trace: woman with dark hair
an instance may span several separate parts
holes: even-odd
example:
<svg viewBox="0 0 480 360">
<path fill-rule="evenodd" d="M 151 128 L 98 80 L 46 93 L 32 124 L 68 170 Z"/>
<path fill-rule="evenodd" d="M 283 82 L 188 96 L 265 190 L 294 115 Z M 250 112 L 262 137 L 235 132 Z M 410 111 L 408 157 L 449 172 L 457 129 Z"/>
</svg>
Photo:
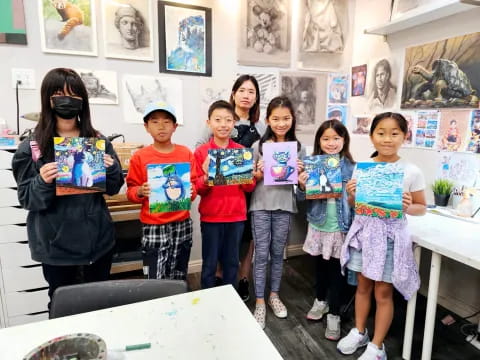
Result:
<svg viewBox="0 0 480 360">
<path fill-rule="evenodd" d="M 87 91 L 79 75 L 71 69 L 57 68 L 47 73 L 41 85 L 41 115 L 33 135 L 20 144 L 13 158 L 12 165 L 13 173 L 18 185 L 18 196 L 21 206 L 29 211 L 27 221 L 27 232 L 32 259 L 41 263 L 44 276 L 49 285 L 49 293 L 50 300 L 57 287 L 79 283 L 79 272 L 83 269 L 83 277 L 80 281 L 93 281 L 108 280 L 112 258 L 112 252 L 115 242 L 114 226 L 102 193 L 98 192 L 78 195 L 56 196 L 56 180 L 58 171 L 54 153 L 53 137 L 95 137 L 105 140 L 106 193 L 112 195 L 117 194 L 124 182 L 119 160 L 110 142 L 94 128 L 91 123 Z"/>
</svg>

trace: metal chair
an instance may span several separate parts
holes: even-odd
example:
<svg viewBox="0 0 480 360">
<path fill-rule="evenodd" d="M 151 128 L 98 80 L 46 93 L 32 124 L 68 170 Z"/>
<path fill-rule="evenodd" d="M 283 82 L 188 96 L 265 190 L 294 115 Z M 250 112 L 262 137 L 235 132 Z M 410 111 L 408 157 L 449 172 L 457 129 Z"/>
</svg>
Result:
<svg viewBox="0 0 480 360">
<path fill-rule="evenodd" d="M 54 293 L 52 299 L 49 317 L 50 319 L 97 310 L 143 301 L 184 293 L 188 292 L 188 286 L 185 281 L 175 280 L 151 279 L 127 279 L 125 280 L 114 280 L 95 282 L 66 286 L 57 288 Z"/>
</svg>

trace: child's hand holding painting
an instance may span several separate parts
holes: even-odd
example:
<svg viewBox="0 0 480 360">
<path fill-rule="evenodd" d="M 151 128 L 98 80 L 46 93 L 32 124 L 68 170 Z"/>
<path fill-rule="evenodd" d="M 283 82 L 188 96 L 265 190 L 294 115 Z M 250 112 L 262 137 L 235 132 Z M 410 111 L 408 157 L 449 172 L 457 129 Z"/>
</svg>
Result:
<svg viewBox="0 0 480 360">
<path fill-rule="evenodd" d="M 151 189 L 149 184 L 150 183 L 146 182 L 139 186 L 137 192 L 138 197 L 149 197 L 151 193 Z"/>
<path fill-rule="evenodd" d="M 259 160 L 254 164 L 253 174 L 256 180 L 260 180 L 263 178 L 264 168 L 264 163 L 263 159 Z"/>
</svg>

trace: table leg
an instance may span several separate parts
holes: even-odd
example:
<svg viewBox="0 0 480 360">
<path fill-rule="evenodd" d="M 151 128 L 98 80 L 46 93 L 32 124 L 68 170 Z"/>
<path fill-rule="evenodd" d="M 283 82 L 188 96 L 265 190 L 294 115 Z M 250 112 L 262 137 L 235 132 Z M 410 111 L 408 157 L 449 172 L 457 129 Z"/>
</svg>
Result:
<svg viewBox="0 0 480 360">
<path fill-rule="evenodd" d="M 404 336 L 402 359 L 407 360 L 411 360 L 411 353 L 414 327 L 415 313 L 416 307 L 417 293 L 415 293 L 408 302 L 406 314 L 406 318 Z M 418 266 L 420 265 L 421 251 L 421 246 L 416 246 L 414 250 L 415 259 Z"/>
<path fill-rule="evenodd" d="M 422 360 L 430 360 L 431 358 L 435 321 L 438 292 L 439 282 L 441 267 L 441 255 L 433 251 L 432 250 L 432 255 L 430 271 L 429 285 L 428 292 L 426 313 L 425 326 L 422 350 Z"/>
</svg>

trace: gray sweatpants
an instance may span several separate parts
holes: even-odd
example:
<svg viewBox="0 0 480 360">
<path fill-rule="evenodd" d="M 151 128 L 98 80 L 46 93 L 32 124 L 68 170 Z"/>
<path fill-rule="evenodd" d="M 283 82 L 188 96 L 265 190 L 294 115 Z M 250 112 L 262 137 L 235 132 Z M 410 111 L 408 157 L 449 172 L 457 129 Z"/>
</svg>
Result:
<svg viewBox="0 0 480 360">
<path fill-rule="evenodd" d="M 255 293 L 257 298 L 264 298 L 269 254 L 271 261 L 271 292 L 278 292 L 280 288 L 283 264 L 283 259 L 284 249 L 288 239 L 291 221 L 291 212 L 279 210 L 273 211 L 257 210 L 259 211 L 252 211 L 251 215 L 252 233 L 255 247 L 254 266 L 254 273 Z"/>
</svg>

